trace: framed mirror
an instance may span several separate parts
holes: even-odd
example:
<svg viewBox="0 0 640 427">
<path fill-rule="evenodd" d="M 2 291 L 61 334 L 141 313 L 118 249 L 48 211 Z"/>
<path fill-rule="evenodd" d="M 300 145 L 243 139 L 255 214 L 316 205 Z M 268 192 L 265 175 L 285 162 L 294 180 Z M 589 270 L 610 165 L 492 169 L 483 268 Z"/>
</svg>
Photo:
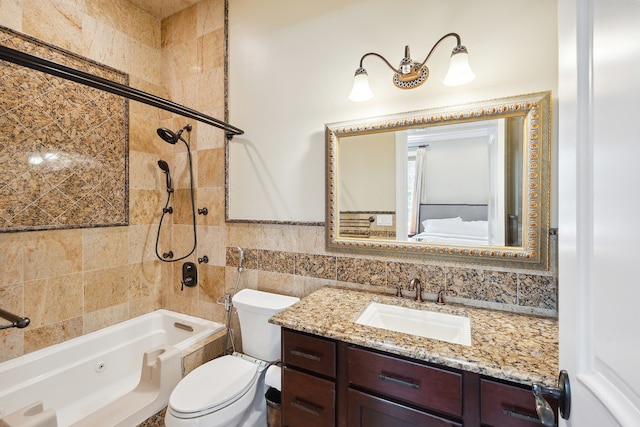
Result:
<svg viewBox="0 0 640 427">
<path fill-rule="evenodd" d="M 326 124 L 326 243 L 329 250 L 376 255 L 400 256 L 538 269 L 549 269 L 549 240 L 551 148 L 551 93 L 547 91 L 462 105 L 410 112 L 362 120 Z"/>
</svg>

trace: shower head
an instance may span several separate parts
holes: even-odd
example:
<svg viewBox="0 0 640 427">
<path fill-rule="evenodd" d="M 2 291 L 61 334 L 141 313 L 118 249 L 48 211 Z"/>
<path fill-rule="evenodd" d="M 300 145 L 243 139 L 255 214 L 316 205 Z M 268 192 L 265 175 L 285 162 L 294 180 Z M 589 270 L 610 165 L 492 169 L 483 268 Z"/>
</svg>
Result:
<svg viewBox="0 0 640 427">
<path fill-rule="evenodd" d="M 169 167 L 167 162 L 163 160 L 158 160 L 158 165 L 162 171 L 166 174 L 166 182 L 167 190 L 170 194 L 173 190 L 171 184 L 171 179 L 170 174 Z"/>
<path fill-rule="evenodd" d="M 186 143 L 181 137 L 184 130 L 187 130 L 187 132 L 191 132 L 192 128 L 192 124 L 187 124 L 176 132 L 174 132 L 166 128 L 158 128 L 157 133 L 159 137 L 168 143 L 175 144 L 181 139 Z"/>
</svg>

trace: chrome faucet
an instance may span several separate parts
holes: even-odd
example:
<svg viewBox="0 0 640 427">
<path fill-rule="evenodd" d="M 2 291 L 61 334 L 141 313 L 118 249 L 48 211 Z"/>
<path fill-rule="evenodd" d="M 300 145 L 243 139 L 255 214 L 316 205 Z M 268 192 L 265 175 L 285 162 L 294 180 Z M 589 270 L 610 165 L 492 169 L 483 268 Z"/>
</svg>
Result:
<svg viewBox="0 0 640 427">
<path fill-rule="evenodd" d="M 423 302 L 422 295 L 422 286 L 421 282 L 418 278 L 414 278 L 410 281 L 409 286 L 409 290 L 411 290 L 415 289 L 416 293 L 415 301 L 418 302 Z"/>
<path fill-rule="evenodd" d="M 438 293 L 436 304 L 441 305 L 445 305 L 446 303 L 444 299 L 445 294 L 457 295 L 456 291 L 452 289 L 441 289 Z"/>
</svg>

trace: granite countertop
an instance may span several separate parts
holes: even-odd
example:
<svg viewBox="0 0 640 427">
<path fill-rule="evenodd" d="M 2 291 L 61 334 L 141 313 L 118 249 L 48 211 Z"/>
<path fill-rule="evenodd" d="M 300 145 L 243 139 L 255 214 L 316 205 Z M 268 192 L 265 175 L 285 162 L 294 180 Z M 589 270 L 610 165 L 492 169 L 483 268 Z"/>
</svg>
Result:
<svg viewBox="0 0 640 427">
<path fill-rule="evenodd" d="M 307 296 L 294 305 L 272 317 L 270 322 L 287 328 L 420 360 L 439 364 L 527 385 L 536 382 L 551 386 L 557 386 L 558 365 L 558 319 L 540 317 L 452 304 L 441 306 L 431 302 L 417 303 L 411 299 L 360 291 L 329 287 L 324 287 Z M 472 346 L 464 346 L 358 324 L 354 322 L 370 302 L 375 302 L 456 314 L 468 315 L 470 319 Z"/>
</svg>

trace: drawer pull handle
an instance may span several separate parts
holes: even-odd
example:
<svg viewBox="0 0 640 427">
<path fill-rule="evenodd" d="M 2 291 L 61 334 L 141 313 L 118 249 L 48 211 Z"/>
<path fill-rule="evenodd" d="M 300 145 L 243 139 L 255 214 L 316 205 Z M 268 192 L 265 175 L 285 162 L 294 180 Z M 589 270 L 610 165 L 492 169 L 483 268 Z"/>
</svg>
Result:
<svg viewBox="0 0 640 427">
<path fill-rule="evenodd" d="M 317 355 L 297 350 L 291 350 L 291 354 L 296 356 L 301 357 L 315 361 L 321 361 L 321 357 Z"/>
<path fill-rule="evenodd" d="M 413 388 L 414 389 L 420 389 L 420 385 L 412 382 L 400 379 L 382 374 L 380 374 L 379 377 L 381 380 L 391 382 L 395 384 L 401 385 Z"/>
<path fill-rule="evenodd" d="M 290 405 L 294 407 L 304 411 L 312 415 L 317 416 L 319 417 L 321 414 L 321 410 L 304 403 L 298 400 L 294 400 L 290 402 Z"/>
<path fill-rule="evenodd" d="M 513 410 L 503 409 L 502 412 L 504 415 L 532 423 L 540 425 L 543 425 L 541 421 L 536 417 L 531 416 L 514 411 Z"/>
</svg>

